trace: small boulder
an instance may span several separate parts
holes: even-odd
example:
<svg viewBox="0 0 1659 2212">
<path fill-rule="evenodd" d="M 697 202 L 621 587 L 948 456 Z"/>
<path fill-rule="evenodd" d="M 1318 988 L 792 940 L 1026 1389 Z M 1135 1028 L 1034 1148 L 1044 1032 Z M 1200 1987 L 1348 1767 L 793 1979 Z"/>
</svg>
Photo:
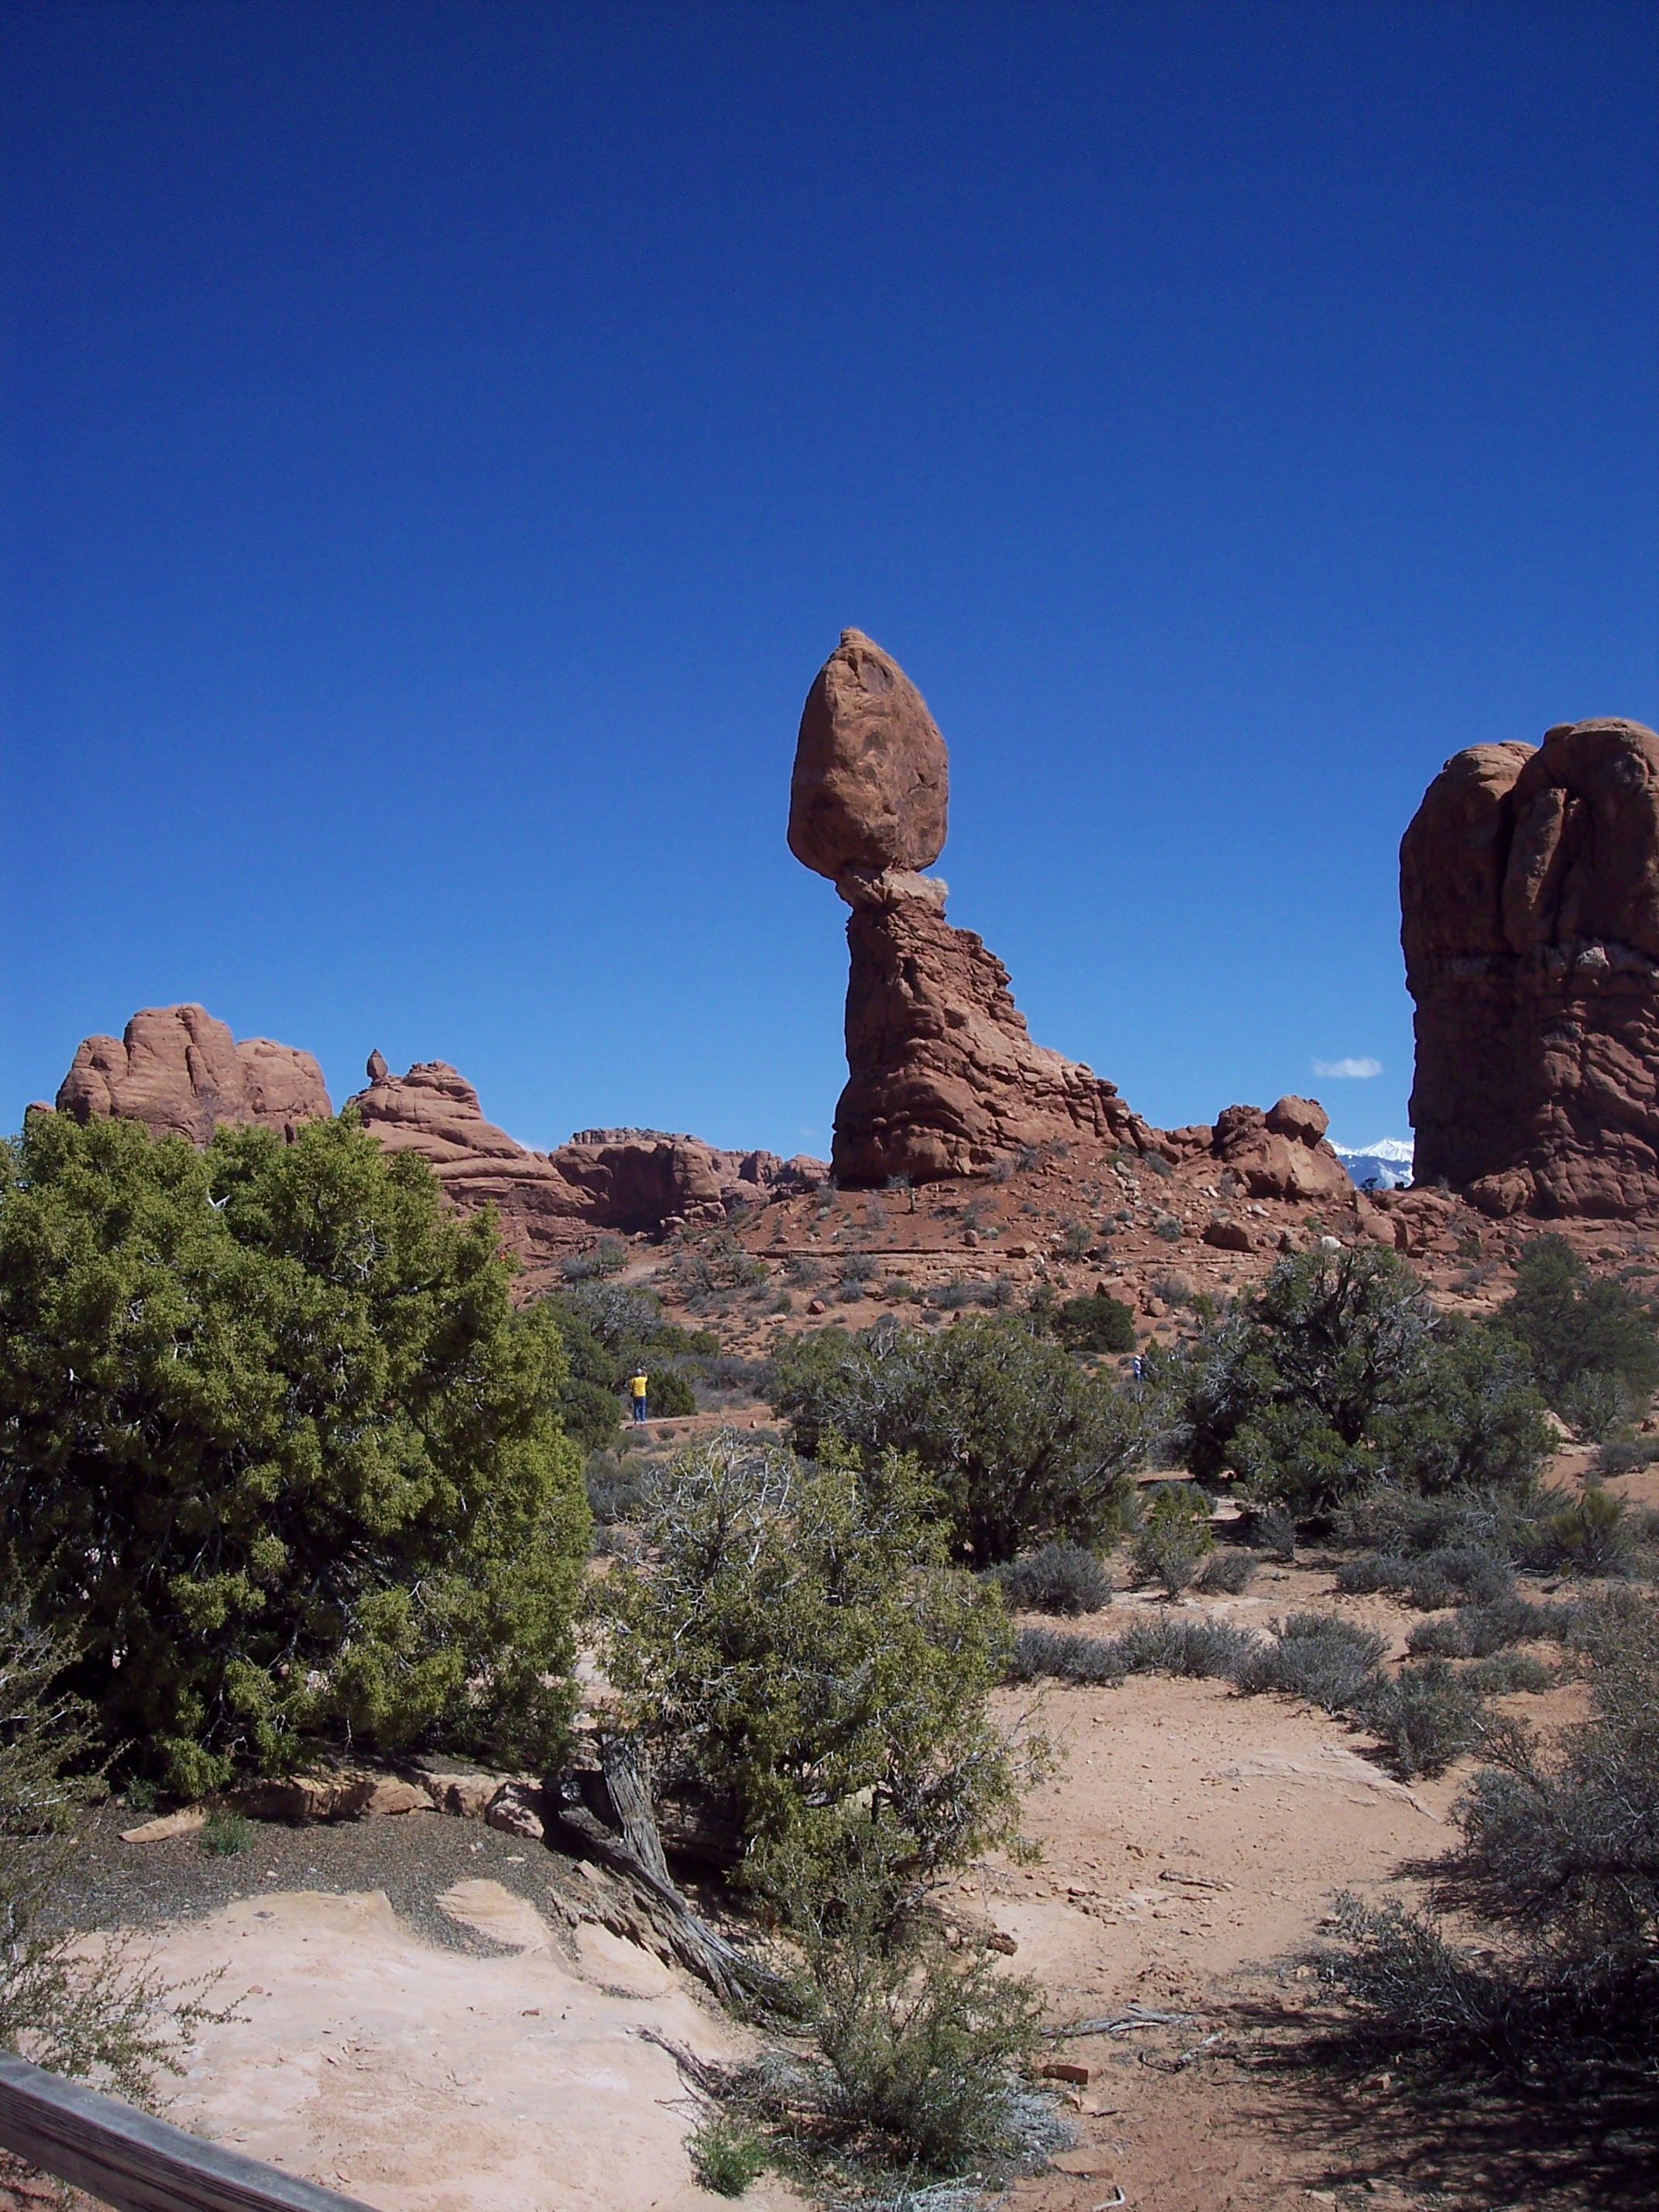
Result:
<svg viewBox="0 0 1659 2212">
<path fill-rule="evenodd" d="M 1255 1241 L 1249 1228 L 1244 1224 L 1225 1217 L 1217 1216 L 1207 1224 L 1201 1235 L 1201 1242 L 1212 1249 L 1243 1254 L 1250 1252 L 1254 1248 Z"/>
<path fill-rule="evenodd" d="M 483 1814 L 486 1824 L 503 1832 L 531 1841 L 542 1842 L 545 1834 L 545 1825 L 537 1802 L 539 1794 L 521 1784 L 511 1783 L 502 1785 Z"/>
</svg>

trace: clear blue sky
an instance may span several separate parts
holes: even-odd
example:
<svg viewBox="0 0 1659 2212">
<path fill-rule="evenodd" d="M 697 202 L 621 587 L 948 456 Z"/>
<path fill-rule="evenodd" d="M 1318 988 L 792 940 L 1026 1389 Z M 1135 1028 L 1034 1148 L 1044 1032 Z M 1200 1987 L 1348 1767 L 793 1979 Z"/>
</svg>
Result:
<svg viewBox="0 0 1659 2212">
<path fill-rule="evenodd" d="M 4 918 L 0 1128 L 56 1086 L 81 1036 L 179 999 L 319 1054 L 338 1101 L 369 1051 L 457 1063 L 496 1120 L 535 1145 L 594 1122 L 648 1122 L 781 1150 L 824 1150 L 840 1082 L 844 909 L 784 848 L 788 767 L 804 690 L 845 624 L 874 635 L 919 683 L 952 748 L 951 915 L 1002 955 L 1037 1038 L 1087 1060 L 1165 1125 L 1297 1089 L 1324 1097 L 1340 1139 L 1404 1133 L 1411 1035 L 1397 942 L 1396 845 L 1425 782 L 1453 750 L 1610 711 L 1659 722 L 1659 12 L 1646 3 L 1000 5 L 264 3 L 11 4 L 3 9 Z M 1315 1075 L 1341 1059 L 1381 1062 L 1370 1080 Z"/>
</svg>

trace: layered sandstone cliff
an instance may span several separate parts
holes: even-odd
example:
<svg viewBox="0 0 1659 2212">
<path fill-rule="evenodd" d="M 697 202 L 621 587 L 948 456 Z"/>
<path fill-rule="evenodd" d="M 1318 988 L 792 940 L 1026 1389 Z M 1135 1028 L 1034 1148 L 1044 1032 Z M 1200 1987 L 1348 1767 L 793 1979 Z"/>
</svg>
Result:
<svg viewBox="0 0 1659 2212">
<path fill-rule="evenodd" d="M 1402 943 L 1416 1012 L 1417 1065 L 1411 1109 L 1419 1183 L 1445 1180 L 1490 1213 L 1635 1218 L 1659 1212 L 1659 735 L 1636 722 L 1605 718 L 1551 729 L 1538 750 L 1516 744 L 1473 747 L 1454 757 L 1431 785 L 1401 847 Z"/>
</svg>

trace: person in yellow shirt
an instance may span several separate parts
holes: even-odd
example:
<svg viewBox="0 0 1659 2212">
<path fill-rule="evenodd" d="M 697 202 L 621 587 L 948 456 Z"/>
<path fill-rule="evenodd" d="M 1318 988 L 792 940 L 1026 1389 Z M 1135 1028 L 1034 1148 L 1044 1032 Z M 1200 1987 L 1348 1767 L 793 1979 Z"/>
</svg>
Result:
<svg viewBox="0 0 1659 2212">
<path fill-rule="evenodd" d="M 647 1419 L 648 1376 L 642 1368 L 635 1372 L 629 1382 L 633 1425 L 643 1425 Z"/>
</svg>

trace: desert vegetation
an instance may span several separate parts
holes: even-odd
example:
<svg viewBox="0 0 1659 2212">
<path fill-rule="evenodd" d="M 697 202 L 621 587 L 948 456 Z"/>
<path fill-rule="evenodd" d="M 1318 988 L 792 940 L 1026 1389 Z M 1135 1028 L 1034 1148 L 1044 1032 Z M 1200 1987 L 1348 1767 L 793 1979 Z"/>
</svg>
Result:
<svg viewBox="0 0 1659 2212">
<path fill-rule="evenodd" d="M 757 2057 L 707 2075 L 689 2154 L 708 2188 L 738 2195 L 769 2162 L 831 2194 L 1027 2172 L 1063 2138 L 1064 2118 L 1038 2069 L 1048 1996 L 947 1904 L 967 1869 L 1024 1863 L 1024 1807 L 1057 1757 L 1023 1698 L 1160 1677 L 1334 1719 L 1400 1782 L 1468 1767 L 1458 1833 L 1417 1911 L 1347 1902 L 1320 1968 L 1363 2042 L 1429 2066 L 1629 2065 L 1652 2012 L 1651 1530 L 1609 1485 L 1645 1459 L 1639 1420 L 1659 1370 L 1646 1307 L 1547 1237 L 1522 1256 L 1512 1295 L 1486 1321 L 1447 1316 L 1396 1254 L 1314 1241 L 1233 1304 L 1164 1280 L 1182 1333 L 1128 1374 L 1135 1316 L 1111 1295 L 914 1298 L 870 1324 L 730 1339 L 667 1318 L 664 1290 L 702 1318 L 772 1279 L 726 1228 L 678 1240 L 654 1286 L 603 1245 L 517 1304 L 487 1216 L 458 1223 L 419 1159 L 386 1156 L 349 1115 L 295 1131 L 222 1130 L 204 1151 L 128 1124 L 40 1117 L 5 1154 L 0 1199 L 0 1534 L 14 1595 L 0 1624 L 9 1715 L 0 1760 L 13 1945 L 0 2021 L 9 2039 L 140 2093 L 203 2014 L 118 1950 L 76 1954 L 48 1900 L 107 1772 L 135 1807 L 206 1800 L 197 1850 L 235 1859 L 252 1838 L 243 1786 L 347 1755 L 389 1762 L 440 1749 L 529 1776 L 567 1773 L 580 1646 L 604 1697 L 586 1741 L 623 1746 L 640 1802 L 612 1797 L 617 1864 L 639 1873 L 643 1911 L 676 1896 L 660 1838 L 702 1839 L 700 1909 L 719 1919 Z M 844 1208 L 840 1249 L 787 1261 L 787 1280 L 854 1303 L 883 1281 L 865 1241 L 888 1224 Z M 643 1366 L 657 1413 L 693 1419 L 690 1439 L 623 1449 L 619 1391 Z M 1501 1699 L 1582 1682 L 1591 1717 L 1547 1736 L 1505 1715 Z M 1269 1611 L 1259 1593 L 1315 1553 L 1328 1596 Z M 1551 1488 L 1544 1470 L 1565 1428 L 1600 1455 L 1582 1488 Z M 1406 1648 L 1340 1607 L 1368 1600 L 1410 1611 Z"/>
</svg>

